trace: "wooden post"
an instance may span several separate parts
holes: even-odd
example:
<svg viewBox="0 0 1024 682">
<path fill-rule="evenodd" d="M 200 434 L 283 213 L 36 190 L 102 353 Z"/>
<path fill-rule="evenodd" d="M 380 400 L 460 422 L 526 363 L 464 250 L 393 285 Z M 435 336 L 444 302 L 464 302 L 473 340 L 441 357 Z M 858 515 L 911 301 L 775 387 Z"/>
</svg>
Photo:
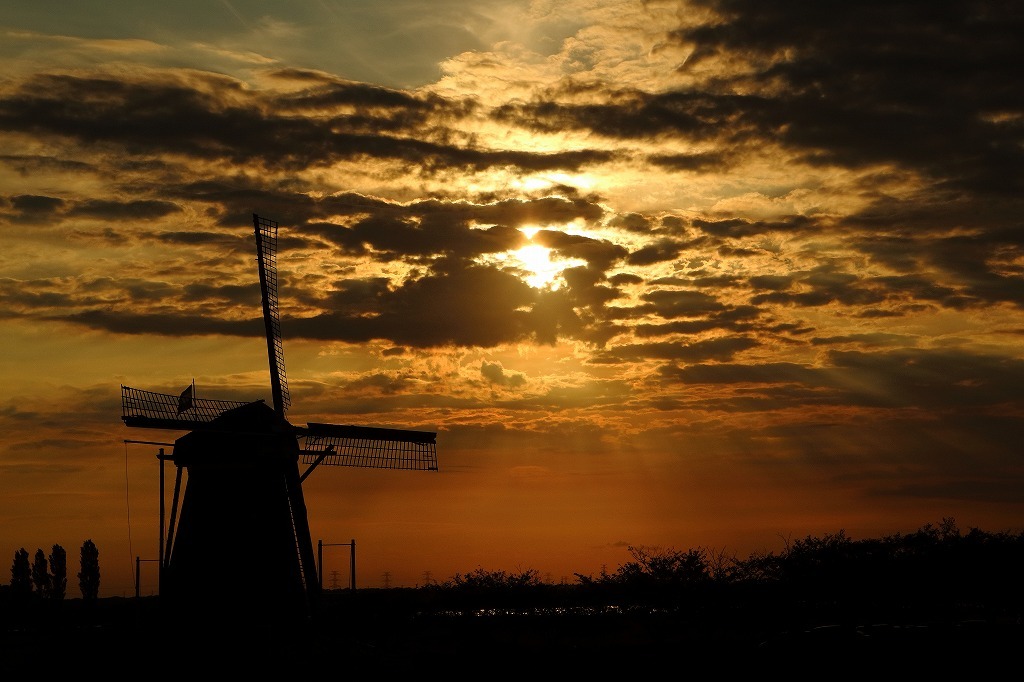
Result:
<svg viewBox="0 0 1024 682">
<path fill-rule="evenodd" d="M 323 590 L 323 570 L 322 565 L 323 543 L 322 539 L 318 539 L 317 567 L 319 582 L 321 590 Z"/>
<path fill-rule="evenodd" d="M 164 499 L 165 481 L 165 455 L 164 448 L 160 447 L 158 457 L 160 461 L 159 484 L 159 521 L 158 588 L 158 594 L 163 594 L 164 560 L 165 549 L 164 545 L 165 537 L 165 503 Z"/>
</svg>

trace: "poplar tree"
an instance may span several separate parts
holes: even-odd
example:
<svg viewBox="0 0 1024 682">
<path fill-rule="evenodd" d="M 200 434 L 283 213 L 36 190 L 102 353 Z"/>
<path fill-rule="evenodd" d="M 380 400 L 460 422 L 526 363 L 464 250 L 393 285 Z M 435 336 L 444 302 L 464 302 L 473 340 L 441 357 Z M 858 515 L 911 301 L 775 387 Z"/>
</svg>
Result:
<svg viewBox="0 0 1024 682">
<path fill-rule="evenodd" d="M 47 560 L 44 552 L 41 548 L 36 551 L 31 568 L 31 579 L 34 586 L 35 593 L 40 599 L 45 598 L 49 595 L 50 581 L 50 577 L 48 571 Z"/>
<path fill-rule="evenodd" d="M 49 559 L 50 587 L 50 597 L 55 600 L 63 600 L 66 594 L 67 580 L 67 569 L 66 552 L 62 546 L 54 543 Z"/>
<path fill-rule="evenodd" d="M 11 571 L 11 583 L 12 593 L 18 597 L 23 597 L 31 594 L 32 585 L 31 568 L 28 551 L 21 547 L 20 549 L 15 551 L 14 560 Z"/>
<path fill-rule="evenodd" d="M 98 549 L 90 538 L 83 543 L 81 550 L 81 570 L 78 574 L 79 584 L 83 599 L 88 602 L 95 601 L 98 596 L 100 577 L 98 554 Z"/>
</svg>

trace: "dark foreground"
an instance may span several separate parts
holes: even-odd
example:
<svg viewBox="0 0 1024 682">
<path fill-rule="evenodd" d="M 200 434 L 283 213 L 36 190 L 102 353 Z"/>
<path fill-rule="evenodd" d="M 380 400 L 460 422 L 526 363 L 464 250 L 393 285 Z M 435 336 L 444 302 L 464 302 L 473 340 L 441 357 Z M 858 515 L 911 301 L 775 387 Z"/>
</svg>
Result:
<svg viewBox="0 0 1024 682">
<path fill-rule="evenodd" d="M 7 627 L 0 637 L 0 663 L 8 680 L 10 673 L 36 673 L 52 680 L 55 673 L 116 672 L 119 678 L 184 679 L 189 675 L 308 674 L 361 677 L 372 674 L 439 675 L 457 679 L 501 679 L 528 675 L 543 679 L 553 674 L 592 674 L 600 679 L 616 676 L 682 675 L 709 672 L 727 675 L 759 671 L 832 676 L 891 673 L 948 674 L 957 669 L 979 673 L 1016 669 L 1024 644 L 1024 629 L 1018 617 L 996 616 L 970 619 L 903 616 L 899 621 L 828 622 L 743 610 L 704 619 L 666 611 L 570 608 L 468 610 L 426 609 L 414 600 L 403 600 L 398 590 L 368 590 L 329 596 L 317 618 L 304 622 L 273 622 L 211 614 L 170 622 L 156 597 L 138 599 L 102 599 L 91 605 L 75 600 L 48 605 L 49 611 L 15 614 L 9 607 L 4 615 Z"/>
</svg>

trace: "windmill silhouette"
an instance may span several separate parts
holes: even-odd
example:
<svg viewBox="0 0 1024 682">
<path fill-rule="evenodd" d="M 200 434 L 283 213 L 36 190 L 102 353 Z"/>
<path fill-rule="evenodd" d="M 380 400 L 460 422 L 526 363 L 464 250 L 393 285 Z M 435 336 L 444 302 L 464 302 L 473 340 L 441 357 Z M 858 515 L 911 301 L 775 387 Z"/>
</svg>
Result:
<svg viewBox="0 0 1024 682">
<path fill-rule="evenodd" d="M 162 510 L 160 546 L 160 597 L 176 614 L 191 618 L 211 613 L 292 622 L 294 617 L 315 615 L 321 583 L 316 564 L 301 483 L 318 465 L 437 471 L 436 432 L 311 422 L 303 426 L 292 425 L 285 416 L 290 402 L 284 359 L 278 301 L 277 222 L 252 214 L 267 344 L 273 408 L 262 399 L 249 402 L 198 398 L 193 384 L 177 396 L 122 386 L 122 421 L 129 427 L 189 431 L 174 441 L 171 461 L 177 466 L 170 520 L 164 537 Z M 161 467 L 161 507 L 163 511 L 163 476 Z M 183 470 L 187 473 L 183 492 Z"/>
</svg>

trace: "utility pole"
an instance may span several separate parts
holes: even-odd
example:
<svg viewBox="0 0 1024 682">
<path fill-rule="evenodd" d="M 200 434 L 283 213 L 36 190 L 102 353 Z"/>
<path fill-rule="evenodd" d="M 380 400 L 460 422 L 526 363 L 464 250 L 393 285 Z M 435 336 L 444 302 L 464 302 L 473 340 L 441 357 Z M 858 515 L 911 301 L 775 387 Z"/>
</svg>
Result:
<svg viewBox="0 0 1024 682">
<path fill-rule="evenodd" d="M 383 577 L 384 587 L 385 589 L 390 587 L 390 581 L 391 573 L 386 571 L 383 573 Z"/>
<path fill-rule="evenodd" d="M 431 584 L 432 580 L 432 575 L 431 571 L 428 570 L 423 573 L 424 584 L 427 585 Z"/>
<path fill-rule="evenodd" d="M 331 589 L 338 589 L 338 577 L 340 574 L 338 570 L 331 570 Z"/>
</svg>

